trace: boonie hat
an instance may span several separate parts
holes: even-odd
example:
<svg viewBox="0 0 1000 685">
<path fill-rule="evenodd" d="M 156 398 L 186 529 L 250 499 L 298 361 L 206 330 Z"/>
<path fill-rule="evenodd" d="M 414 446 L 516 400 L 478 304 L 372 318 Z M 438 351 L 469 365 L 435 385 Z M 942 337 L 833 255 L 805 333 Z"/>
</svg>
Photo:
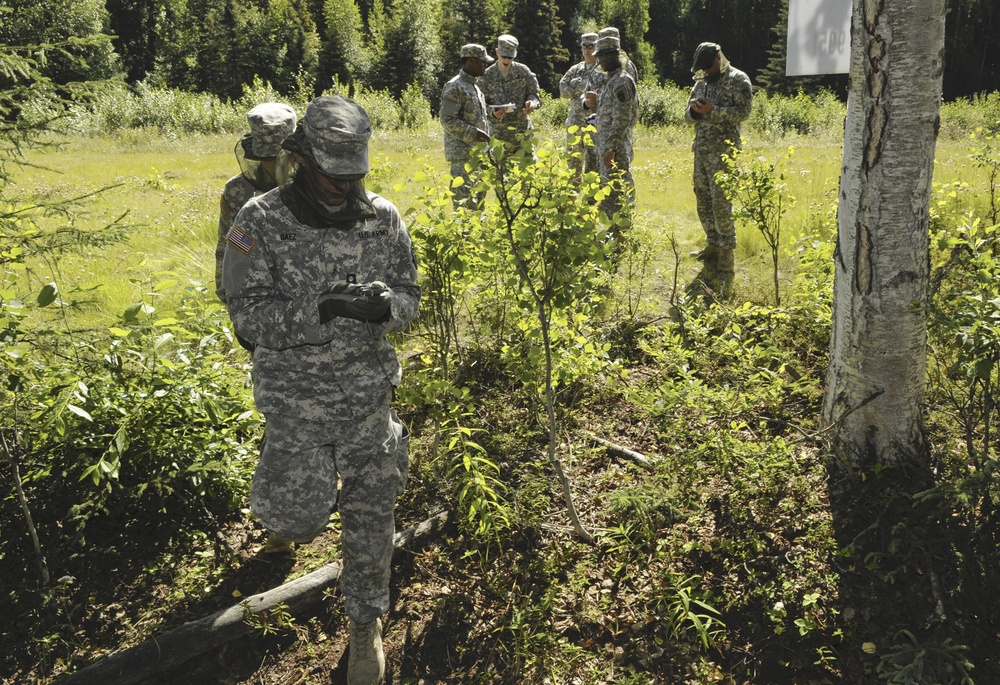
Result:
<svg viewBox="0 0 1000 685">
<path fill-rule="evenodd" d="M 694 56 L 693 65 L 690 72 L 694 73 L 707 69 L 712 66 L 716 56 L 721 50 L 720 44 L 712 42 L 702 42 L 696 49 Z"/>
<path fill-rule="evenodd" d="M 497 50 L 500 55 L 504 57 L 512 58 L 516 57 L 517 51 L 519 44 L 518 40 L 514 36 L 507 34 L 502 34 L 497 39 Z"/>
<path fill-rule="evenodd" d="M 581 45 L 586 44 L 596 44 L 597 40 L 599 39 L 599 35 L 596 33 L 585 33 L 581 35 L 580 40 Z"/>
<path fill-rule="evenodd" d="M 245 155 L 251 159 L 268 159 L 275 158 L 281 150 L 281 141 L 295 130 L 296 122 L 296 115 L 294 110 L 286 104 L 273 102 L 268 102 L 257 105 L 248 111 L 247 118 L 250 130 L 250 145 L 244 147 Z"/>
<path fill-rule="evenodd" d="M 317 97 L 308 104 L 305 115 L 293 135 L 286 139 L 281 146 L 304 155 L 326 176 L 343 179 L 360 179 L 369 172 L 368 141 L 372 133 L 370 120 L 364 109 L 351 99 L 337 95 Z"/>
<path fill-rule="evenodd" d="M 461 47 L 460 54 L 460 59 L 475 58 L 487 63 L 491 63 L 496 60 L 488 54 L 486 49 L 483 45 L 477 44 L 466 44 Z"/>
<path fill-rule="evenodd" d="M 599 38 L 597 42 L 595 54 L 597 56 L 614 52 L 617 53 L 620 49 L 620 42 L 618 38 L 609 35 Z"/>
</svg>

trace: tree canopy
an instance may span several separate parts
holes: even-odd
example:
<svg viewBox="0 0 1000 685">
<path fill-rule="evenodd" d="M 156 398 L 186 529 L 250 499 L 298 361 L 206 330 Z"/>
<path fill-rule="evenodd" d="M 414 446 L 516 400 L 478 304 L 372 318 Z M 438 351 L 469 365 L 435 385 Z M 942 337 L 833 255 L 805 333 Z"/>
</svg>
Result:
<svg viewBox="0 0 1000 685">
<path fill-rule="evenodd" d="M 434 102 L 439 86 L 454 73 L 459 46 L 470 41 L 492 48 L 498 33 L 513 33 L 521 42 L 519 59 L 535 71 L 544 90 L 555 92 L 559 78 L 578 59 L 577 35 L 611 25 L 620 29 L 623 46 L 644 79 L 688 84 L 692 51 L 703 40 L 719 41 L 730 60 L 766 91 L 788 93 L 830 88 L 843 94 L 847 77 L 784 77 L 784 50 L 789 0 L 486 0 L 251 0 L 242 4 L 229 0 L 0 0 L 7 13 L 0 25 L 0 44 L 19 45 L 95 37 L 102 39 L 70 48 L 74 60 L 55 50 L 38 61 L 41 73 L 57 82 L 104 79 L 121 74 L 130 85 L 148 79 L 157 85 L 209 93 L 235 100 L 256 77 L 273 85 L 278 92 L 290 95 L 308 84 L 318 95 L 336 81 L 349 88 L 386 89 L 397 98 L 413 82 Z M 996 51 L 991 50 L 997 6 L 990 0 L 947 0 L 944 92 L 946 100 L 997 90 L 1000 82 Z"/>
</svg>

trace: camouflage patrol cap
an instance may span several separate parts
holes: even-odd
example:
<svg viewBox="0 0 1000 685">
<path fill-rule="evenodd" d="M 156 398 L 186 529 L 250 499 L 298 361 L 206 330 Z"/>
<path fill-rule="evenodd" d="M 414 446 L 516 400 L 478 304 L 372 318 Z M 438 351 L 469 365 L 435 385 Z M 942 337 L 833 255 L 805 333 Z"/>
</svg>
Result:
<svg viewBox="0 0 1000 685">
<path fill-rule="evenodd" d="M 596 44 L 600 36 L 596 33 L 585 33 L 581 35 L 580 40 L 581 45 L 584 44 Z"/>
<path fill-rule="evenodd" d="M 512 58 L 516 57 L 519 44 L 518 40 L 514 36 L 507 34 L 502 34 L 497 39 L 497 51 L 501 57 L 505 57 Z"/>
<path fill-rule="evenodd" d="M 257 105 L 248 111 L 247 118 L 250 130 L 250 145 L 244 148 L 246 155 L 249 159 L 271 159 L 276 157 L 281 149 L 281 141 L 294 131 L 296 123 L 296 113 L 289 105 L 273 102 L 268 102 Z"/>
<path fill-rule="evenodd" d="M 600 38 L 597 40 L 595 55 L 599 56 L 603 54 L 616 53 L 620 51 L 620 42 L 618 38 L 609 35 Z"/>
<path fill-rule="evenodd" d="M 605 27 L 598 32 L 598 37 L 603 38 L 609 36 L 613 37 L 620 40 L 620 33 L 618 28 L 612 27 Z"/>
<path fill-rule="evenodd" d="M 477 44 L 466 44 L 461 47 L 460 56 L 461 59 L 474 58 L 487 63 L 491 63 L 496 60 L 488 54 L 486 49 L 483 45 Z"/>
<path fill-rule="evenodd" d="M 369 173 L 368 141 L 372 134 L 371 121 L 363 108 L 351 99 L 337 95 L 317 97 L 308 104 L 305 115 L 293 134 L 283 141 L 284 148 L 303 155 L 323 174 L 335 178 L 358 179 Z"/>
<path fill-rule="evenodd" d="M 694 56 L 693 65 L 691 69 L 692 73 L 705 70 L 712 66 L 716 56 L 721 50 L 721 46 L 713 42 L 702 42 L 696 49 Z"/>
</svg>

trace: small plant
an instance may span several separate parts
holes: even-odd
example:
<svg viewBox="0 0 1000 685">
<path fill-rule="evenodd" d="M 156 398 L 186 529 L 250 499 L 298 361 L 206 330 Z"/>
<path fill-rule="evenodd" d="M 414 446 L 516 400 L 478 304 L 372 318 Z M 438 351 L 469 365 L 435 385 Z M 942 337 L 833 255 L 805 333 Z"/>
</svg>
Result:
<svg viewBox="0 0 1000 685">
<path fill-rule="evenodd" d="M 276 635 L 280 633 L 292 633 L 299 636 L 306 632 L 307 628 L 298 624 L 290 613 L 287 605 L 281 602 L 272 608 L 256 611 L 251 607 L 249 599 L 244 599 L 241 603 L 245 623 L 256 631 L 260 637 L 266 637 Z"/>
<path fill-rule="evenodd" d="M 889 685 L 934 685 L 940 683 L 953 683 L 957 685 L 974 685 L 970 673 L 974 665 L 964 656 L 968 649 L 965 645 L 954 644 L 950 637 L 941 642 L 933 642 L 921 643 L 912 632 L 903 629 L 895 637 L 895 643 L 888 653 L 881 657 L 877 667 L 878 676 Z"/>
<path fill-rule="evenodd" d="M 780 306 L 780 300 L 778 260 L 783 216 L 795 203 L 795 198 L 789 193 L 782 165 L 790 160 L 795 148 L 789 146 L 782 158 L 772 163 L 763 156 L 749 161 L 744 152 L 738 149 L 731 154 L 722 156 L 727 168 L 717 173 L 716 179 L 734 206 L 734 217 L 745 224 L 751 225 L 758 229 L 770 249 L 771 256 L 775 306 Z"/>
<path fill-rule="evenodd" d="M 701 580 L 700 576 L 692 575 L 687 577 L 672 573 L 667 577 L 667 583 L 658 601 L 659 611 L 665 618 L 668 639 L 677 639 L 692 632 L 706 651 L 714 647 L 724 635 L 725 625 L 721 620 L 721 615 L 710 602 L 710 594 L 698 591 L 697 586 Z"/>
</svg>

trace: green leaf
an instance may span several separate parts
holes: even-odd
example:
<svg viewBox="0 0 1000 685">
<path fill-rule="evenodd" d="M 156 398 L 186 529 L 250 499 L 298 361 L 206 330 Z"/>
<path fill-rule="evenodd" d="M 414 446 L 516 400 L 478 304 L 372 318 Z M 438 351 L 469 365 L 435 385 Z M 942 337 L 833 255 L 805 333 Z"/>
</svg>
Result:
<svg viewBox="0 0 1000 685">
<path fill-rule="evenodd" d="M 37 296 L 37 302 L 41 308 L 53 303 L 56 299 L 58 294 L 58 286 L 53 282 L 44 286 Z"/>
<path fill-rule="evenodd" d="M 88 421 L 92 422 L 93 420 L 92 416 L 85 410 L 75 405 L 71 404 L 67 404 L 67 409 L 73 413 L 83 418 Z"/>
</svg>

